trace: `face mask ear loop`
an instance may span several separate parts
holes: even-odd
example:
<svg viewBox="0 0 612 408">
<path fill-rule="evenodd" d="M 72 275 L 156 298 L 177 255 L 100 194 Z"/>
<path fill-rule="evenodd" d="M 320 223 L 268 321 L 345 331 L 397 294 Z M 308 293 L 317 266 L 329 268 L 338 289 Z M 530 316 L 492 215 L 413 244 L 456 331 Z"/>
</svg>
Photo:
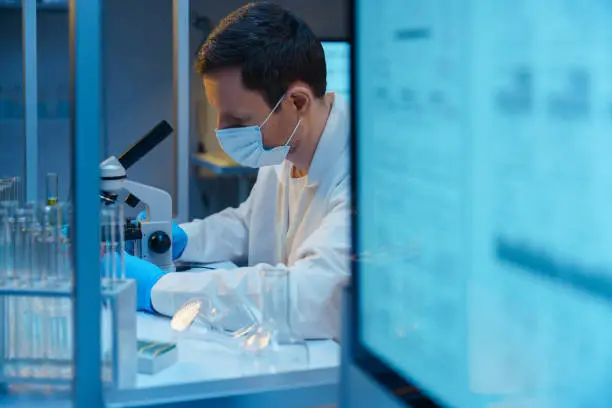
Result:
<svg viewBox="0 0 612 408">
<path fill-rule="evenodd" d="M 284 98 L 285 96 L 285 94 L 283 94 L 271 111 L 265 119 L 259 126 L 260 129 L 264 127 L 264 126 L 272 115 L 276 110 Z"/>
<path fill-rule="evenodd" d="M 291 134 L 289 138 L 285 144 L 287 147 L 292 140 L 298 128 L 302 121 L 302 118 L 300 118 L 297 123 L 296 126 Z"/>
</svg>

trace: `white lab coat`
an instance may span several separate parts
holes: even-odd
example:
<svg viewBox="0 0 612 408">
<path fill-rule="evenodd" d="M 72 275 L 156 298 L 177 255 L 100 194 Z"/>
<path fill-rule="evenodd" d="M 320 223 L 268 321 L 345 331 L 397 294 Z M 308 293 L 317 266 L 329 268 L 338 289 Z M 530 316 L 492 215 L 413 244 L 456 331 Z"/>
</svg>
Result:
<svg viewBox="0 0 612 408">
<path fill-rule="evenodd" d="M 173 315 L 187 299 L 214 292 L 224 304 L 238 301 L 235 293 L 244 293 L 256 307 L 261 307 L 259 267 L 263 264 L 273 265 L 284 264 L 290 268 L 291 324 L 295 331 L 306 338 L 338 338 L 340 330 L 341 296 L 342 288 L 350 273 L 350 247 L 349 112 L 347 101 L 336 95 L 325 129 L 321 137 L 307 176 L 307 186 L 301 197 L 302 211 L 296 219 L 297 225 L 288 226 L 287 187 L 292 165 L 287 161 L 277 166 L 261 168 L 250 196 L 239 208 L 230 208 L 201 220 L 181 225 L 188 235 L 188 244 L 180 260 L 208 262 L 246 260 L 249 266 L 231 270 L 170 273 L 161 278 L 152 290 L 152 304 L 155 310 L 166 315 Z M 289 228 L 296 228 L 291 247 L 286 248 L 285 242 Z"/>
</svg>

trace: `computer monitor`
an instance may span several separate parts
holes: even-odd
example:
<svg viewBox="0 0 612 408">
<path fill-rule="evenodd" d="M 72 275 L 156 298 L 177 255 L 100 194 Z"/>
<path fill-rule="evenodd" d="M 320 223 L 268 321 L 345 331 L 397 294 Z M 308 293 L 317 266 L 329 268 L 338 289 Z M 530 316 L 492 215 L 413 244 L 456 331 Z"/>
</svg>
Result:
<svg viewBox="0 0 612 408">
<path fill-rule="evenodd" d="M 327 87 L 328 91 L 336 92 L 345 98 L 350 102 L 350 46 L 347 41 L 335 40 L 322 40 L 322 45 L 324 50 L 327 68 Z"/>
<path fill-rule="evenodd" d="M 457 407 L 609 407 L 612 368 L 612 98 L 612 1 L 518 0 L 381 1 L 355 0 L 353 113 L 355 154 L 353 162 L 355 267 L 353 276 L 355 321 L 352 347 L 356 364 L 383 386 L 395 391 L 404 383 L 409 397 L 424 404 Z"/>
</svg>

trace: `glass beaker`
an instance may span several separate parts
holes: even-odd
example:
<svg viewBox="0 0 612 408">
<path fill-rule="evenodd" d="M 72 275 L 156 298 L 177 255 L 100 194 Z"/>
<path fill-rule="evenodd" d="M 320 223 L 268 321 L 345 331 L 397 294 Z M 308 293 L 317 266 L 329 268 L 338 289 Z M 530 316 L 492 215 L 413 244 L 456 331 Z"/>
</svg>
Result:
<svg viewBox="0 0 612 408">
<path fill-rule="evenodd" d="M 290 270 L 283 266 L 274 267 L 264 266 L 259 270 L 261 282 L 262 321 L 257 330 L 245 337 L 242 343 L 242 368 L 243 374 L 248 375 L 283 372 L 306 369 L 309 365 L 309 349 L 303 338 L 294 331 L 291 322 L 290 274 Z"/>
</svg>

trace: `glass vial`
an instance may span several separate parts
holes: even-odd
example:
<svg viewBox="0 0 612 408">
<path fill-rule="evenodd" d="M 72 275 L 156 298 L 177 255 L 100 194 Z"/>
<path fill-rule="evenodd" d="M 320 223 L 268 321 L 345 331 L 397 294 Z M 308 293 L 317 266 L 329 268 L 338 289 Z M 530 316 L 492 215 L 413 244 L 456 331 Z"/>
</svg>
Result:
<svg viewBox="0 0 612 408">
<path fill-rule="evenodd" d="M 46 195 L 47 205 L 52 206 L 56 205 L 58 200 L 59 191 L 58 176 L 56 173 L 48 173 L 46 177 Z"/>
</svg>

